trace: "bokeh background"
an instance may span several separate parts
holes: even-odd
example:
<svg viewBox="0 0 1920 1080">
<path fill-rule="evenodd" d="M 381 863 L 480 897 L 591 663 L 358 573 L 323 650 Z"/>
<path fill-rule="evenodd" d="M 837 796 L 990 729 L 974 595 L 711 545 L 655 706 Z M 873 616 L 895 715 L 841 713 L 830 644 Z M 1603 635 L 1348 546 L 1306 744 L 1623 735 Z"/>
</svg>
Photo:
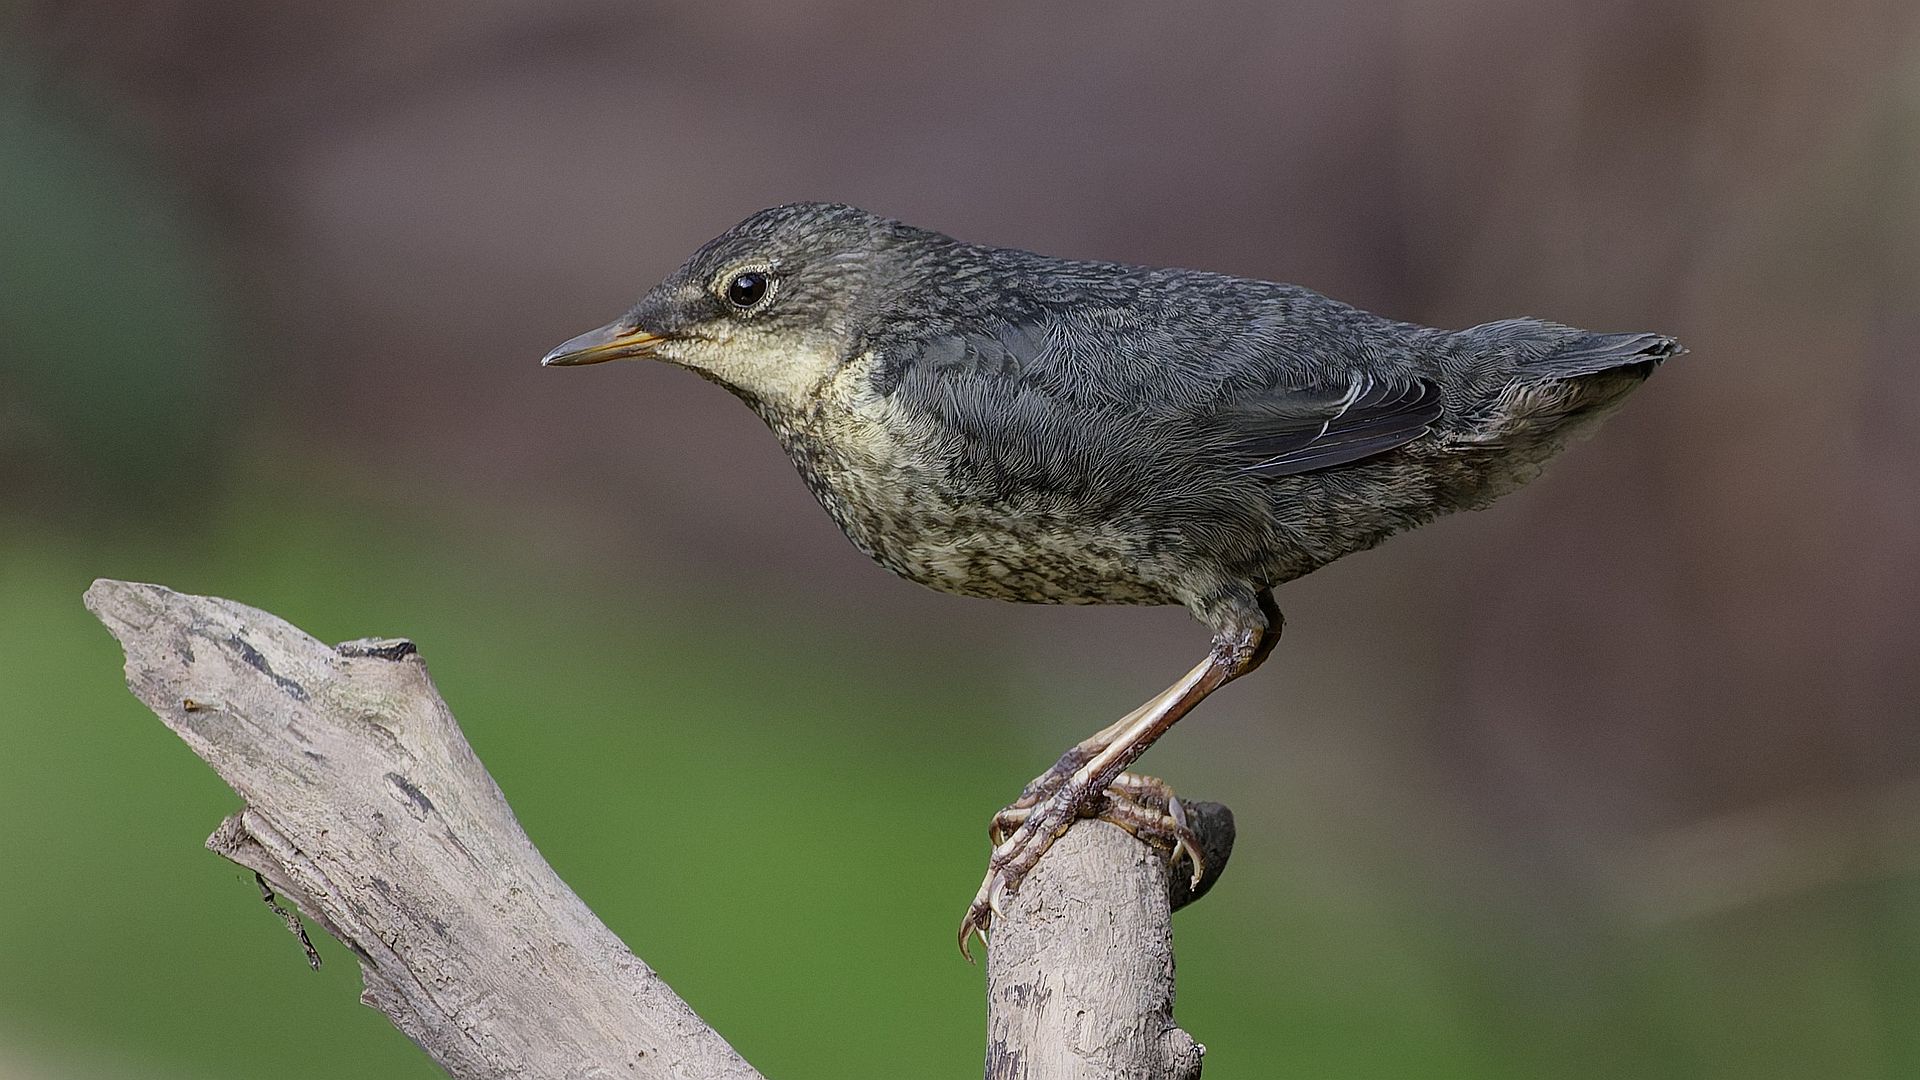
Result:
<svg viewBox="0 0 1920 1080">
<path fill-rule="evenodd" d="M 1292 280 L 1391 315 L 1454 327 L 1525 312 L 1604 329 L 1675 332 L 1693 349 L 1538 483 L 1487 512 L 1454 517 L 1284 588 L 1290 630 L 1271 664 L 1184 723 L 1145 763 L 1187 793 L 1232 804 L 1243 836 L 1222 888 L 1177 919 L 1181 1022 L 1210 1046 L 1209 1078 L 1852 1078 L 1920 1076 L 1920 47 L 1912 0 L 1297 0 L 1248 4 L 349 2 L 18 0 L 0 4 L 0 1077 L 436 1076 L 427 1060 L 356 997 L 355 963 L 329 939 L 316 976 L 244 874 L 198 847 L 235 798 L 123 690 L 118 649 L 78 603 L 96 575 L 151 580 L 265 606 L 324 638 L 410 634 L 537 842 L 588 903 L 770 1077 L 975 1076 L 981 1051 L 981 973 L 954 957 L 951 930 L 982 867 L 985 817 L 1063 747 L 1150 694 L 1198 657 L 1205 635 L 1178 610 L 1021 608 L 931 594 L 870 566 L 812 503 L 769 434 L 724 392 L 664 366 L 539 370 L 549 345 L 608 319 L 707 237 L 764 204 L 839 199 L 982 242 Z"/>
</svg>

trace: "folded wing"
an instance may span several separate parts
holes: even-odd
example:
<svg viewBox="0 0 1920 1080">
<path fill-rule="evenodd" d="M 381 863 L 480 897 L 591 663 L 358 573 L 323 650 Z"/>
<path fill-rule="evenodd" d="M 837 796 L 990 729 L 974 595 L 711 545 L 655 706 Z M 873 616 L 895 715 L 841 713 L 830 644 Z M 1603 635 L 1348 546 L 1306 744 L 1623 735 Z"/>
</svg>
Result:
<svg viewBox="0 0 1920 1080">
<path fill-rule="evenodd" d="M 1215 438 L 1238 470 L 1269 478 L 1288 476 L 1361 461 L 1419 439 L 1443 413 L 1439 386 L 1427 379 L 1387 380 L 1355 372 L 1345 385 L 1282 389 L 1259 397 L 1233 401 L 1208 418 Z"/>
</svg>

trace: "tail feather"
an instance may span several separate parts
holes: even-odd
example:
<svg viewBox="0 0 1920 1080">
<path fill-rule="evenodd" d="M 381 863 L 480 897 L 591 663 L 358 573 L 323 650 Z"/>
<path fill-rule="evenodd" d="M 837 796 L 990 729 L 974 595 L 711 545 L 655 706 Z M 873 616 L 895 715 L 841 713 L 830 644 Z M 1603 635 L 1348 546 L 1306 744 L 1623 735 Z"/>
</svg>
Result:
<svg viewBox="0 0 1920 1080">
<path fill-rule="evenodd" d="M 1590 432 L 1664 361 L 1685 351 L 1674 338 L 1654 333 L 1595 333 L 1533 319 L 1513 319 L 1461 332 L 1483 359 L 1484 395 L 1451 432 L 1452 450 L 1480 463 L 1480 468 L 1465 470 L 1452 495 L 1464 505 L 1479 507 L 1527 482 L 1569 441 Z"/>
<path fill-rule="evenodd" d="M 1650 368 L 1685 351 L 1674 338 L 1655 333 L 1599 333 L 1532 318 L 1512 318 L 1480 325 L 1449 335 L 1458 354 L 1493 378 L 1542 379 L 1567 379 L 1644 363 Z"/>
<path fill-rule="evenodd" d="M 1676 339 L 1653 333 L 1589 333 L 1526 365 L 1525 374 L 1551 378 L 1571 378 L 1644 363 L 1649 369 L 1685 351 Z"/>
<path fill-rule="evenodd" d="M 1500 445 L 1525 457 L 1524 447 L 1536 447 L 1542 461 L 1572 434 L 1590 428 L 1667 359 L 1685 351 L 1674 338 L 1655 333 L 1596 333 L 1530 319 L 1513 319 L 1466 331 L 1482 342 L 1498 342 L 1507 356 L 1498 386 L 1462 427 L 1462 444 Z"/>
</svg>

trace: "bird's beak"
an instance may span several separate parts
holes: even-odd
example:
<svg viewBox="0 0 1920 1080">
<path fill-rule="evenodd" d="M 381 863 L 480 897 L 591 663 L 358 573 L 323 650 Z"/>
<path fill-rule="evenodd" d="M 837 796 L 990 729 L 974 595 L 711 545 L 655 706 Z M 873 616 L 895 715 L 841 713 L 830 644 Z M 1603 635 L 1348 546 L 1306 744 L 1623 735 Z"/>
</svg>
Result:
<svg viewBox="0 0 1920 1080">
<path fill-rule="evenodd" d="M 570 339 L 550 351 L 542 360 L 542 366 L 571 366 L 592 364 L 619 359 L 650 357 L 660 344 L 668 340 L 666 336 L 635 328 L 624 319 Z"/>
</svg>

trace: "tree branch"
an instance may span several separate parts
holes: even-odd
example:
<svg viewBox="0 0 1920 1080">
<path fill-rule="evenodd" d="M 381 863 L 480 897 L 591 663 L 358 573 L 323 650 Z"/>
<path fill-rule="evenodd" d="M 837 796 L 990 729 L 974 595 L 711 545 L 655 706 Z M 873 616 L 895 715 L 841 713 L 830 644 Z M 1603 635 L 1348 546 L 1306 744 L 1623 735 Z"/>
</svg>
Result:
<svg viewBox="0 0 1920 1080">
<path fill-rule="evenodd" d="M 1188 803 L 1190 823 L 1201 836 L 1206 875 L 1192 889 L 1183 864 L 1170 889 L 1168 860 L 1113 824 L 1082 820 L 1057 841 L 995 920 L 987 963 L 989 1014 L 986 1080 L 1198 1080 L 1204 1047 L 1173 1023 L 1174 973 L 1170 912 L 1206 893 L 1224 867 L 1235 835 L 1231 812 L 1217 803 Z"/>
<path fill-rule="evenodd" d="M 500 791 L 469 746 L 410 641 L 365 639 L 330 648 L 274 616 L 227 600 L 183 595 L 158 586 L 103 580 L 89 588 L 85 603 L 124 646 L 128 686 L 245 800 L 208 840 L 209 848 L 248 868 L 350 948 L 361 961 L 365 1002 L 382 1011 L 453 1076 L 478 1080 L 636 1077 L 663 1080 L 759 1080 L 759 1075 L 568 889 L 525 836 Z M 1165 860 L 1117 828 L 1086 821 L 1069 830 L 997 921 L 988 964 L 991 1080 L 1096 1077 L 1184 1080 L 1198 1075 L 1200 1047 L 1173 1025 L 1169 909 L 1204 893 L 1225 863 L 1234 830 L 1225 808 L 1199 803 L 1188 808 L 1210 862 L 1209 876 L 1191 895 L 1182 882 L 1169 893 Z"/>
</svg>

